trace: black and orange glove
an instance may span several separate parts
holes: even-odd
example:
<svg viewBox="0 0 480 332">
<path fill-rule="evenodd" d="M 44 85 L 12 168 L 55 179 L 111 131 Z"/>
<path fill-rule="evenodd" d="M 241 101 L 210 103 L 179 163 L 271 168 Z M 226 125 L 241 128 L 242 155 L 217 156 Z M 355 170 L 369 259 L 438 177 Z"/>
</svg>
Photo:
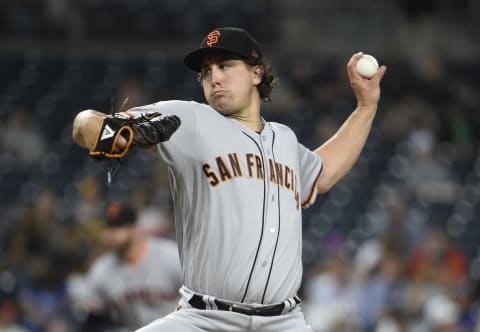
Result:
<svg viewBox="0 0 480 332">
<path fill-rule="evenodd" d="M 137 117 L 132 117 L 125 113 L 118 113 L 104 117 L 102 125 L 97 137 L 95 145 L 90 151 L 90 156 L 96 160 L 113 159 L 118 159 L 123 157 L 130 149 L 133 146 L 146 149 L 150 148 L 161 142 L 169 140 L 172 134 L 177 130 L 181 123 L 180 119 L 174 115 L 162 115 L 161 113 L 155 112 L 156 113 L 143 114 Z M 123 137 L 127 143 L 121 152 L 117 152 L 115 147 L 120 137 Z"/>
</svg>

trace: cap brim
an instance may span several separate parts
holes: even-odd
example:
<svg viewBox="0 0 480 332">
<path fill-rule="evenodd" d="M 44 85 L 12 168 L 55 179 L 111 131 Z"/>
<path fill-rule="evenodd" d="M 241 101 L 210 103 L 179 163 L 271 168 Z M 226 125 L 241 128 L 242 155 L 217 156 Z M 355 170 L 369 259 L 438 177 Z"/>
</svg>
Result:
<svg viewBox="0 0 480 332">
<path fill-rule="evenodd" d="M 219 47 L 203 47 L 205 48 L 200 48 L 193 51 L 186 55 L 184 59 L 184 63 L 186 67 L 194 71 L 199 72 L 201 71 L 201 64 L 202 60 L 206 55 L 211 53 L 218 52 L 227 53 L 235 55 L 243 59 L 246 59 L 245 56 L 228 49 Z"/>
</svg>

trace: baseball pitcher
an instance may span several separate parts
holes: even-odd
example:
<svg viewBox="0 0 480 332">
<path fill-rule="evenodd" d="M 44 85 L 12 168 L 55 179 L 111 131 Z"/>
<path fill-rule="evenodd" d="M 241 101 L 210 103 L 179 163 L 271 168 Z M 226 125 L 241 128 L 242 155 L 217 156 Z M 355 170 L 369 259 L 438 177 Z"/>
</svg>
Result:
<svg viewBox="0 0 480 332">
<path fill-rule="evenodd" d="M 207 104 L 191 101 L 169 100 L 131 109 L 113 118 L 126 117 L 135 120 L 149 118 L 142 126 L 142 131 L 155 132 L 159 126 L 162 135 L 147 135 L 161 137 L 153 149 L 169 168 L 175 211 L 176 232 L 180 255 L 183 283 L 179 305 L 176 311 L 142 328 L 141 332 L 186 331 L 257 331 L 274 332 L 311 331 L 301 311 L 301 300 L 297 295 L 302 277 L 302 210 L 314 202 L 317 194 L 326 192 L 348 173 L 359 156 L 370 131 L 380 97 L 380 82 L 386 70 L 382 65 L 371 79 L 362 78 L 354 68 L 362 53 L 353 54 L 347 65 L 349 79 L 358 105 L 332 138 L 313 152 L 297 141 L 295 133 L 286 125 L 267 121 L 261 115 L 261 102 L 270 100 L 275 78 L 258 42 L 245 30 L 237 28 L 219 28 L 208 33 L 199 46 L 183 59 L 186 67 L 198 73 Z M 136 146 L 137 130 L 126 131 L 116 139 L 100 147 L 99 138 L 105 130 L 105 114 L 87 109 L 77 115 L 74 125 L 74 139 L 78 144 L 103 157 L 112 151 L 115 157 Z"/>
</svg>

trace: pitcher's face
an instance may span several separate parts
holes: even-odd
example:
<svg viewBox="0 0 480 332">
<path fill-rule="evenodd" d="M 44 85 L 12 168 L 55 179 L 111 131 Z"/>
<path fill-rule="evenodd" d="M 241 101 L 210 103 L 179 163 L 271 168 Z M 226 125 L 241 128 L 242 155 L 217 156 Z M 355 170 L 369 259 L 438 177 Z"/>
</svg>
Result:
<svg viewBox="0 0 480 332">
<path fill-rule="evenodd" d="M 209 105 L 218 111 L 225 115 L 233 115 L 241 113 L 250 107 L 254 98 L 258 98 L 258 93 L 257 86 L 261 80 L 257 72 L 256 68 L 247 64 L 242 60 L 215 56 L 204 58 L 202 63 L 201 76 L 201 80 L 205 97 Z"/>
</svg>

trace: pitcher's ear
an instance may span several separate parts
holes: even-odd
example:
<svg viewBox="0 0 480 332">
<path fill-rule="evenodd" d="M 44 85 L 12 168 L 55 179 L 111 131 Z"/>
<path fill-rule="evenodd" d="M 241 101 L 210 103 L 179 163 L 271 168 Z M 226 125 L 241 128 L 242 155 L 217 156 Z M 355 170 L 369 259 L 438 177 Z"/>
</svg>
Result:
<svg viewBox="0 0 480 332">
<path fill-rule="evenodd" d="M 259 65 L 257 65 L 253 67 L 253 72 L 255 76 L 254 77 L 254 84 L 257 85 L 261 83 L 263 77 L 264 71 L 264 70 L 263 66 Z"/>
</svg>

